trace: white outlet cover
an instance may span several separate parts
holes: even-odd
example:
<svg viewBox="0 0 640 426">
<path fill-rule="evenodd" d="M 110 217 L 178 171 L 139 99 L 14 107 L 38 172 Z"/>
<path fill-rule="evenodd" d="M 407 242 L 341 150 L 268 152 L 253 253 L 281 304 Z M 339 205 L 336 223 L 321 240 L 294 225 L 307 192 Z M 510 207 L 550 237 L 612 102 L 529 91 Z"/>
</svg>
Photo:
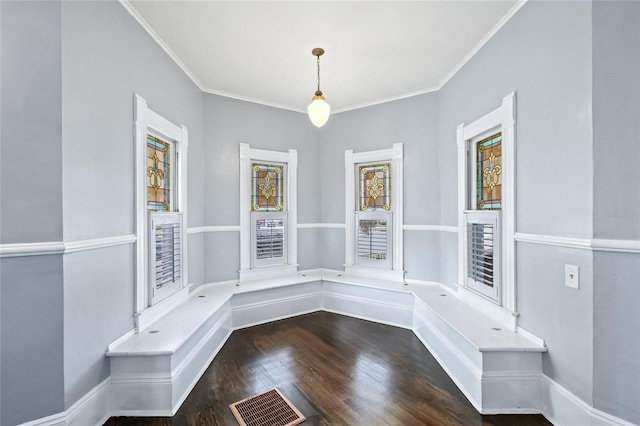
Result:
<svg viewBox="0 0 640 426">
<path fill-rule="evenodd" d="M 565 285 L 570 288 L 579 289 L 579 267 L 572 265 L 565 265 Z"/>
</svg>

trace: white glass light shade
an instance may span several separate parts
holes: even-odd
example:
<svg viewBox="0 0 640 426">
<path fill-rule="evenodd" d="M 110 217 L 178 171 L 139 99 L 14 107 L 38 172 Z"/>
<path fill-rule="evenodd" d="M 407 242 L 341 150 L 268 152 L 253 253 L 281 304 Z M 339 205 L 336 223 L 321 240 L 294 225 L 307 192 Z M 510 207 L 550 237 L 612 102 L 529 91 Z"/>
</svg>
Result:
<svg viewBox="0 0 640 426">
<path fill-rule="evenodd" d="M 308 107 L 308 115 L 311 121 L 314 125 L 318 127 L 322 127 L 328 120 L 330 113 L 330 106 L 325 100 L 323 96 L 314 96 L 312 101 Z"/>
</svg>

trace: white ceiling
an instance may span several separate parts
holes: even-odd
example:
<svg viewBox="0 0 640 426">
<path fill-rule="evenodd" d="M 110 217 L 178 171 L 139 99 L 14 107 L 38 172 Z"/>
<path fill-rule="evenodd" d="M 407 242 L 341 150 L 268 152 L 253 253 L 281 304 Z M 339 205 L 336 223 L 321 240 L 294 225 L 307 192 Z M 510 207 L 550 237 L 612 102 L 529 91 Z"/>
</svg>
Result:
<svg viewBox="0 0 640 426">
<path fill-rule="evenodd" d="M 439 89 L 522 5 L 524 1 L 291 1 L 197 1 L 121 0 L 123 4 L 198 85 L 204 91 L 304 112 L 316 89 L 316 59 L 310 52 L 315 47 L 323 47 L 326 52 L 321 58 L 321 88 L 334 113 Z"/>
</svg>

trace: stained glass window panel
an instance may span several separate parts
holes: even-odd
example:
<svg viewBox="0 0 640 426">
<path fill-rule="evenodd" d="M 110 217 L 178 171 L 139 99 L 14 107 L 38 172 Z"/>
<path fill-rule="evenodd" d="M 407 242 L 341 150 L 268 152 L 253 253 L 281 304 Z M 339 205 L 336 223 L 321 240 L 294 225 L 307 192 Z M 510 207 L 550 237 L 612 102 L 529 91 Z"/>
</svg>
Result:
<svg viewBox="0 0 640 426">
<path fill-rule="evenodd" d="M 359 166 L 358 179 L 359 188 L 358 203 L 358 209 L 361 211 L 391 210 L 391 176 L 390 163 L 383 164 L 363 165 Z"/>
<path fill-rule="evenodd" d="M 284 165 L 262 164 L 252 163 L 252 182 L 251 201 L 252 211 L 283 211 L 284 207 Z"/>
<path fill-rule="evenodd" d="M 146 172 L 147 180 L 147 210 L 157 212 L 170 211 L 171 179 L 170 172 L 171 174 L 171 151 L 169 143 L 147 134 L 147 168 Z"/>
<path fill-rule="evenodd" d="M 477 209 L 482 210 L 501 210 L 502 170 L 502 154 L 501 149 L 502 135 L 499 133 L 477 142 L 476 184 L 476 193 Z"/>
</svg>

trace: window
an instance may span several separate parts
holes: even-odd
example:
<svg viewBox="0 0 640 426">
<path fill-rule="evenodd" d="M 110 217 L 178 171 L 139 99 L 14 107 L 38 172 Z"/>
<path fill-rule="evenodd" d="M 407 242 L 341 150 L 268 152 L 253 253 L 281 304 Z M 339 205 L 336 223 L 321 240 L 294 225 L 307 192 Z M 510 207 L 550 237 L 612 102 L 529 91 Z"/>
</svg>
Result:
<svg viewBox="0 0 640 426">
<path fill-rule="evenodd" d="M 173 206 L 172 198 L 173 180 L 172 165 L 175 154 L 174 142 L 164 141 L 160 138 L 147 134 L 147 165 L 146 174 L 148 178 L 147 187 L 147 207 L 148 211 L 157 212 L 170 212 Z"/>
<path fill-rule="evenodd" d="M 359 183 L 358 188 L 358 209 L 361 211 L 380 211 L 382 210 L 391 211 L 391 163 L 382 163 L 384 164 L 362 165 L 359 166 L 358 179 Z"/>
<path fill-rule="evenodd" d="M 474 170 L 471 183 L 475 191 L 474 207 L 478 210 L 500 210 L 502 203 L 502 151 L 501 147 L 502 137 L 501 133 L 497 133 L 474 143 L 473 152 L 473 158 L 470 165 Z"/>
<path fill-rule="evenodd" d="M 459 124 L 457 133 L 458 149 L 459 241 L 459 294 L 484 312 L 513 329 L 516 325 L 515 300 L 515 201 L 514 195 L 515 157 L 515 92 L 503 99 L 502 106 L 469 125 Z"/>
<path fill-rule="evenodd" d="M 402 185 L 403 150 L 402 144 L 394 144 L 393 149 L 356 153 L 350 150 L 345 153 L 346 199 L 346 261 L 345 270 L 350 274 L 402 281 L 404 273 L 402 266 Z"/>
<path fill-rule="evenodd" d="M 136 112 L 135 120 L 136 130 L 135 140 L 136 218 L 136 278 L 135 309 L 136 329 L 143 329 L 169 311 L 188 296 L 188 276 L 186 268 L 187 246 L 185 242 L 186 205 L 186 174 L 188 139 L 187 129 L 183 126 L 177 126 L 148 108 L 145 100 L 136 94 L 135 100 Z"/>
<path fill-rule="evenodd" d="M 357 177 L 358 185 L 356 220 L 356 252 L 355 263 L 359 265 L 390 269 L 391 250 L 390 235 L 392 227 L 391 202 L 391 163 L 358 165 Z"/>
<path fill-rule="evenodd" d="M 284 191 L 284 186 L 286 165 L 280 164 L 266 164 L 252 163 L 251 167 L 252 173 L 251 197 L 252 241 L 252 269 L 266 266 L 287 265 L 287 246 L 286 242 L 287 228 L 287 218 Z"/>
<path fill-rule="evenodd" d="M 248 144 L 240 144 L 240 179 L 241 215 L 240 220 L 241 256 L 240 281 L 245 281 L 295 273 L 297 272 L 296 234 L 296 186 L 297 152 L 291 149 L 287 153 L 281 152 L 251 149 Z"/>
<path fill-rule="evenodd" d="M 251 167 L 252 169 L 252 183 L 251 206 L 252 211 L 266 212 L 273 211 L 284 211 L 284 192 L 283 188 L 285 178 L 284 165 L 264 164 L 253 163 Z"/>
<path fill-rule="evenodd" d="M 486 297 L 497 304 L 501 304 L 501 291 L 500 274 L 501 246 L 499 238 L 501 224 L 499 212 L 502 206 L 502 134 L 491 132 L 490 136 L 479 136 L 472 139 L 468 145 L 469 154 L 468 171 L 469 182 L 468 187 L 469 210 L 465 212 L 465 227 L 467 245 L 466 256 L 466 284 L 469 288 Z"/>
<path fill-rule="evenodd" d="M 183 239 L 182 213 L 176 212 L 174 197 L 176 193 L 174 170 L 177 163 L 177 156 L 174 141 L 148 133 L 146 137 L 146 168 L 147 184 L 146 203 L 149 214 L 148 224 L 149 228 L 149 304 L 153 305 L 165 299 L 183 287 L 182 277 Z"/>
</svg>

